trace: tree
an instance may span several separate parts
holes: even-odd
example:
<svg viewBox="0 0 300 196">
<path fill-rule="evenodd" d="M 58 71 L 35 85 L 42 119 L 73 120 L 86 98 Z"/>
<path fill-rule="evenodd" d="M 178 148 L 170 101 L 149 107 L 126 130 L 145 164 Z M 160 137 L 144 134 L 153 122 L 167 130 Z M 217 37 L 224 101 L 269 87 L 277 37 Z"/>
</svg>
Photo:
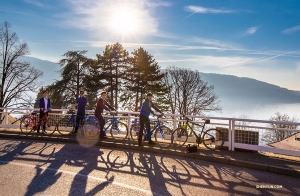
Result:
<svg viewBox="0 0 300 196">
<path fill-rule="evenodd" d="M 110 104 L 114 106 L 117 110 L 118 108 L 118 98 L 120 91 L 121 93 L 126 68 L 128 65 L 128 52 L 124 49 L 122 45 L 118 43 L 111 45 L 107 45 L 104 50 L 103 55 L 97 55 L 97 57 L 100 67 L 102 71 L 105 76 L 106 82 L 104 85 L 107 88 L 109 99 Z"/>
<path fill-rule="evenodd" d="M 58 61 L 62 68 L 59 70 L 62 79 L 57 81 L 50 85 L 47 89 L 49 91 L 49 95 L 51 99 L 54 106 L 62 108 L 63 107 L 67 107 L 71 104 L 74 104 L 76 101 L 76 99 L 79 95 L 79 90 L 86 90 L 86 86 L 83 81 L 86 74 L 88 68 L 92 62 L 92 60 L 86 57 L 85 54 L 88 51 L 82 50 L 84 51 L 68 51 L 62 56 L 66 57 Z"/>
<path fill-rule="evenodd" d="M 281 141 L 295 134 L 297 132 L 292 131 L 276 130 L 268 130 L 267 132 L 266 130 L 264 137 L 263 135 L 262 141 L 269 143 L 272 143 Z M 280 112 L 276 112 L 278 113 L 275 113 L 275 116 L 271 116 L 270 120 L 272 121 L 289 122 L 297 122 L 298 120 L 298 119 L 294 117 L 292 118 L 287 114 L 281 114 Z M 275 123 L 271 123 L 269 124 L 271 128 L 290 129 L 297 129 L 298 126 L 296 125 L 279 124 Z"/>
<path fill-rule="evenodd" d="M 167 89 L 162 82 L 162 78 L 163 78 L 165 74 L 160 72 L 160 68 L 158 64 L 155 60 L 152 55 L 151 55 L 141 47 L 132 52 L 133 57 L 130 58 L 129 61 L 130 66 L 128 68 L 126 72 L 126 83 L 124 86 L 125 89 L 121 96 L 121 101 L 123 102 L 123 106 L 131 110 L 138 111 L 142 103 L 144 97 L 147 92 L 151 92 L 156 96 L 159 101 L 166 92 L 167 94 Z"/>
<path fill-rule="evenodd" d="M 217 97 L 213 91 L 215 86 L 209 86 L 208 83 L 201 80 L 200 75 L 198 71 L 193 71 L 189 69 L 185 68 L 179 68 L 173 66 L 166 68 L 166 76 L 163 78 L 164 82 L 169 89 L 169 91 L 167 95 L 167 99 L 171 100 L 170 107 L 173 113 L 179 113 L 193 115 L 199 115 L 205 112 L 220 110 L 220 108 L 217 102 Z"/>
<path fill-rule="evenodd" d="M 39 82 L 39 78 L 43 75 L 43 72 L 33 67 L 27 62 L 21 61 L 19 57 L 30 54 L 29 48 L 26 42 L 20 41 L 18 36 L 15 32 L 11 32 L 11 25 L 6 21 L 1 24 L 0 29 L 0 51 L 1 55 L 0 66 L 0 107 L 10 107 L 15 106 L 19 107 L 26 106 L 31 106 L 33 101 L 31 95 L 30 97 L 30 92 L 35 92 L 40 86 Z"/>
</svg>

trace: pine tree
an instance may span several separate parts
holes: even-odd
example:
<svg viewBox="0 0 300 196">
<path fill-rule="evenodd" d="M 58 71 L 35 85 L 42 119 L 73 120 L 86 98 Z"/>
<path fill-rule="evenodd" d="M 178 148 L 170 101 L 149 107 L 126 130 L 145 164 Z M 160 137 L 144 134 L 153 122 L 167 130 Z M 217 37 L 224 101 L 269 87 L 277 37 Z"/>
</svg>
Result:
<svg viewBox="0 0 300 196">
<path fill-rule="evenodd" d="M 118 43 L 111 45 L 107 45 L 104 50 L 103 55 L 97 55 L 99 65 L 102 71 L 105 76 L 106 82 L 104 86 L 107 87 L 108 95 L 110 104 L 114 106 L 117 110 L 118 108 L 118 98 L 120 92 L 121 92 L 124 79 L 123 81 L 128 65 L 128 52 L 124 49 L 122 45 Z"/>
<path fill-rule="evenodd" d="M 59 62 L 62 68 L 59 71 L 62 79 L 55 82 L 48 87 L 50 97 L 53 101 L 53 105 L 61 107 L 68 107 L 76 102 L 76 99 L 79 95 L 79 90 L 86 90 L 86 86 L 83 82 L 87 72 L 87 68 L 89 67 L 92 62 L 91 59 L 87 58 L 84 53 L 88 52 L 84 50 L 82 51 L 69 51 L 62 55 L 66 58 L 60 60 Z"/>
<path fill-rule="evenodd" d="M 158 64 L 155 60 L 152 55 L 150 55 L 147 51 L 140 47 L 132 52 L 132 56 L 129 61 L 130 65 L 126 72 L 126 77 L 127 83 L 124 85 L 125 89 L 121 97 L 121 101 L 123 101 L 123 106 L 130 110 L 138 111 L 147 92 L 152 92 L 156 96 L 158 101 L 165 101 L 162 96 L 167 93 L 167 88 L 163 84 L 161 79 L 165 76 L 161 72 Z"/>
</svg>

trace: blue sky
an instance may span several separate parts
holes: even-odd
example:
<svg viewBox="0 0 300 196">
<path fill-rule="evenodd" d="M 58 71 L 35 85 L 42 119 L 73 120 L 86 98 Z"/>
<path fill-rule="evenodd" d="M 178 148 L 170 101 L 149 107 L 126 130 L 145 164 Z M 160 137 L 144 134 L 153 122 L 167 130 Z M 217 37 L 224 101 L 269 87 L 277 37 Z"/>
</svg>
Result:
<svg viewBox="0 0 300 196">
<path fill-rule="evenodd" d="M 0 2 L 0 22 L 7 21 L 12 24 L 13 31 L 17 32 L 20 38 L 28 42 L 31 52 L 31 56 L 50 61 L 57 62 L 67 50 L 88 50 L 88 56 L 93 58 L 97 54 L 102 53 L 105 45 L 120 42 L 130 52 L 142 45 L 159 63 L 162 68 L 171 65 L 199 70 L 200 72 L 227 74 L 253 78 L 294 90 L 300 90 L 300 0 L 283 1 L 251 0 L 184 0 L 167 1 L 159 0 L 42 0 L 11 0 Z"/>
</svg>

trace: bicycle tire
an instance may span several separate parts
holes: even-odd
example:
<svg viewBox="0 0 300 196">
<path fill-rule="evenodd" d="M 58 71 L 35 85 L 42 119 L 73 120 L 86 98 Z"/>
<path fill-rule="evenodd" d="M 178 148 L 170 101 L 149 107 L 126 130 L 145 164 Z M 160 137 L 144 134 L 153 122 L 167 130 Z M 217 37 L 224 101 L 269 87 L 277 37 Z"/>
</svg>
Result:
<svg viewBox="0 0 300 196">
<path fill-rule="evenodd" d="M 32 118 L 28 117 L 24 117 L 19 121 L 21 121 L 20 124 L 20 128 L 21 132 L 26 134 L 31 133 L 34 127 L 34 123 Z"/>
<path fill-rule="evenodd" d="M 62 135 L 68 135 L 72 134 L 75 130 L 75 127 L 76 125 L 74 121 L 67 122 L 69 121 L 69 118 L 64 118 L 60 120 L 57 124 L 57 128 L 58 132 Z"/>
<path fill-rule="evenodd" d="M 126 124 L 119 121 L 115 121 L 117 122 L 113 122 L 110 126 L 110 133 L 113 139 L 119 141 L 123 141 L 127 138 L 128 134 L 128 128 Z"/>
<path fill-rule="evenodd" d="M 128 166 L 129 160 L 129 156 L 128 152 L 121 150 L 112 150 L 108 153 L 107 157 L 107 161 L 111 168 L 119 168 L 117 169 Z"/>
<path fill-rule="evenodd" d="M 90 120 L 88 120 L 84 123 L 83 128 L 83 132 L 86 138 L 91 139 L 97 139 L 99 137 L 100 133 L 100 126 L 98 122 L 99 121 Z"/>
<path fill-rule="evenodd" d="M 165 126 L 161 126 L 160 128 L 157 128 L 154 134 L 155 140 L 158 145 L 164 148 L 165 148 L 169 147 L 172 143 L 172 135 L 173 131 L 169 128 Z M 164 133 L 161 133 L 161 129 L 162 131 Z"/>
<path fill-rule="evenodd" d="M 172 146 L 177 147 L 181 147 L 186 144 L 186 143 L 188 139 L 188 133 L 186 129 L 182 128 L 177 128 L 177 129 L 173 131 L 172 136 Z"/>
<path fill-rule="evenodd" d="M 57 124 L 56 120 L 50 117 L 49 116 L 47 121 L 45 120 L 41 123 L 41 127 L 42 125 L 43 126 L 42 123 L 45 123 L 45 130 L 43 129 L 44 128 L 42 126 L 43 133 L 43 134 L 48 135 L 52 135 L 56 130 L 57 132 Z"/>
<path fill-rule="evenodd" d="M 140 125 L 139 124 L 135 124 L 131 126 L 130 131 L 130 135 L 132 140 L 134 141 L 138 141 L 139 132 L 140 128 Z M 144 134 L 143 134 L 144 136 L 146 135 Z"/>
<path fill-rule="evenodd" d="M 224 144 L 224 137 L 220 130 L 214 129 L 210 129 L 206 131 L 205 131 L 202 138 L 202 141 L 205 147 L 210 150 L 216 150 L 221 148 Z"/>
</svg>

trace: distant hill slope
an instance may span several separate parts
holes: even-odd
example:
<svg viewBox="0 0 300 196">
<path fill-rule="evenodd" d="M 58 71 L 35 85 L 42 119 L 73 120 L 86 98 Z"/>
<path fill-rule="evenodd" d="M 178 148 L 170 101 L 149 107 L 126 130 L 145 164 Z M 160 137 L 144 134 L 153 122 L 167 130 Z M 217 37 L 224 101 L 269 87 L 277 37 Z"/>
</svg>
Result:
<svg viewBox="0 0 300 196">
<path fill-rule="evenodd" d="M 251 104 L 260 103 L 300 103 L 300 91 L 293 91 L 274 85 L 264 82 L 249 78 L 218 74 L 204 73 L 200 73 L 203 80 L 208 82 L 210 85 L 214 85 L 215 89 L 214 91 L 219 98 L 223 103 L 226 102 L 253 103 Z M 43 85 L 48 85 L 54 82 L 55 80 L 60 78 L 59 72 L 57 72 L 60 68 L 59 64 L 53 62 L 47 61 L 32 57 L 23 57 L 23 59 L 31 63 L 35 67 L 42 70 L 44 72 L 43 81 Z"/>
<path fill-rule="evenodd" d="M 220 100 L 224 99 L 228 101 L 232 101 L 237 100 L 240 102 L 254 102 L 281 103 L 300 103 L 300 93 L 296 91 L 292 91 L 285 88 L 281 88 L 281 87 L 264 82 L 249 78 L 233 76 L 231 75 L 212 74 L 204 73 L 200 73 L 203 80 L 208 82 L 210 85 L 214 85 L 215 89 L 215 93 L 219 96 Z"/>
<path fill-rule="evenodd" d="M 47 85 L 52 84 L 56 79 L 57 81 L 60 77 L 59 73 L 57 72 L 60 68 L 60 65 L 56 63 L 50 61 L 42 60 L 37 58 L 25 56 L 21 58 L 23 60 L 31 63 L 31 65 L 43 71 L 43 77 L 42 79 L 43 85 Z"/>
</svg>

